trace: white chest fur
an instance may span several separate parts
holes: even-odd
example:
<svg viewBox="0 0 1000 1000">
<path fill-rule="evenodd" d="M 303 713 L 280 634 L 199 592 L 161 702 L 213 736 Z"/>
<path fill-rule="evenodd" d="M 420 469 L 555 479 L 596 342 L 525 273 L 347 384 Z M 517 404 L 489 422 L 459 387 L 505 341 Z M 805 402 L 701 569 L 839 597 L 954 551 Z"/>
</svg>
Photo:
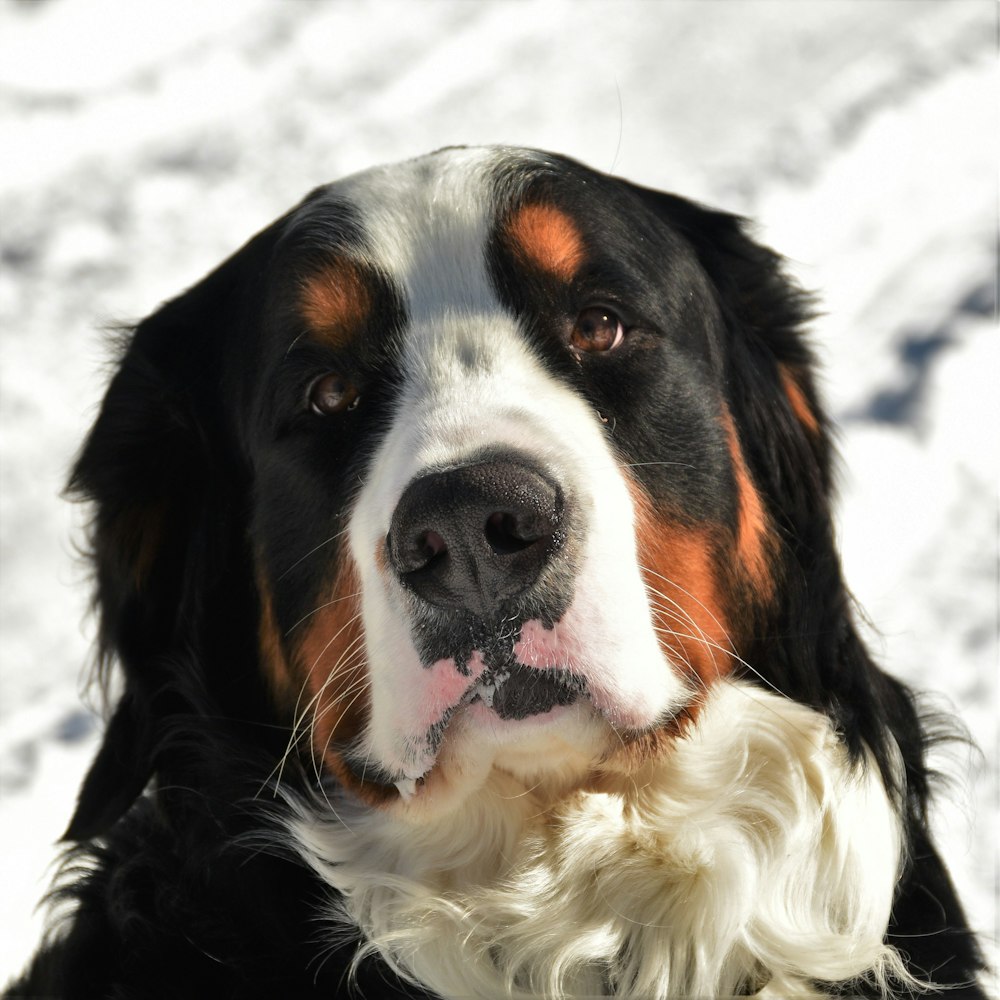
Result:
<svg viewBox="0 0 1000 1000">
<path fill-rule="evenodd" d="M 695 724 L 667 755 L 629 778 L 606 776 L 597 781 L 601 791 L 578 791 L 548 803 L 498 770 L 461 807 L 438 819 L 416 822 L 337 802 L 337 815 L 300 809 L 292 829 L 303 858 L 344 898 L 330 913 L 331 925 L 347 920 L 362 927 L 372 949 L 403 974 L 446 996 L 573 997 L 604 995 L 647 997 L 731 996 L 754 984 L 762 996 L 812 995 L 812 980 L 842 980 L 866 973 L 884 982 L 904 974 L 894 950 L 882 944 L 900 863 L 901 840 L 896 807 L 888 798 L 874 766 L 853 769 L 825 716 L 740 681 L 718 684 Z"/>
</svg>

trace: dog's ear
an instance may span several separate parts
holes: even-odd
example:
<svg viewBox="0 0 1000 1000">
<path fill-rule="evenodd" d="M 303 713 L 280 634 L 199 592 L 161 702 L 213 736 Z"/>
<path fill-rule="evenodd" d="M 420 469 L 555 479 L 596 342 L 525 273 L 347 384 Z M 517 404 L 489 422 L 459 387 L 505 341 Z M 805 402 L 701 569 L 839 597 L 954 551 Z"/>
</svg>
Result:
<svg viewBox="0 0 1000 1000">
<path fill-rule="evenodd" d="M 86 779 L 66 838 L 77 840 L 93 837 L 113 823 L 142 791 L 156 767 L 158 728 L 170 707 L 179 662 L 192 659 L 204 619 L 212 613 L 209 596 L 225 572 L 241 502 L 234 493 L 240 482 L 239 451 L 219 400 L 224 388 L 222 358 L 259 312 L 259 278 L 275 242 L 278 224 L 263 232 L 203 280 L 141 322 L 132 334 L 71 474 L 67 493 L 94 505 L 89 540 L 95 575 L 95 604 L 99 617 L 98 654 L 103 683 L 115 661 L 124 669 L 124 693 L 108 725 L 103 744 Z"/>
</svg>

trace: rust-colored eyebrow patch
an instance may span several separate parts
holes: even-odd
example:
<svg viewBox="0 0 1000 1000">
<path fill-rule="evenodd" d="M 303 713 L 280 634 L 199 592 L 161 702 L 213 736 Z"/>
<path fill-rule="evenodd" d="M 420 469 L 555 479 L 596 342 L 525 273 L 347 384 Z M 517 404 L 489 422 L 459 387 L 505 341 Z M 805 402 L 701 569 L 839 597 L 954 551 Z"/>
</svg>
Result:
<svg viewBox="0 0 1000 1000">
<path fill-rule="evenodd" d="M 584 242 L 578 227 L 568 214 L 552 205 L 542 204 L 528 204 L 515 211 L 508 225 L 508 232 L 515 245 L 527 259 L 542 270 L 566 281 L 573 279 L 583 262 L 585 254 Z"/>
<path fill-rule="evenodd" d="M 357 267 L 350 262 L 338 259 L 330 262 L 303 280 L 299 300 L 300 313 L 311 330 L 325 341 L 339 347 L 362 328 L 371 310 L 370 292 Z"/>
</svg>

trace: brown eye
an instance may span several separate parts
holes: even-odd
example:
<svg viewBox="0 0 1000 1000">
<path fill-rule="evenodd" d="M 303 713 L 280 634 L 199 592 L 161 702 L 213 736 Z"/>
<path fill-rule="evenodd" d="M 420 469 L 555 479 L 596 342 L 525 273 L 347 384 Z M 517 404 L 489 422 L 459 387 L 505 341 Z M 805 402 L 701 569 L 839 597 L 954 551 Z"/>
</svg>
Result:
<svg viewBox="0 0 1000 1000">
<path fill-rule="evenodd" d="M 570 344 L 577 351 L 596 353 L 609 351 L 619 346 L 624 337 L 624 329 L 620 318 L 613 312 L 603 307 L 589 307 L 581 311 L 577 318 L 570 337 Z"/>
<path fill-rule="evenodd" d="M 355 386 L 336 373 L 328 373 L 314 382 L 309 391 L 309 403 L 313 412 L 321 416 L 344 412 L 353 409 L 359 402 L 359 394 Z"/>
</svg>

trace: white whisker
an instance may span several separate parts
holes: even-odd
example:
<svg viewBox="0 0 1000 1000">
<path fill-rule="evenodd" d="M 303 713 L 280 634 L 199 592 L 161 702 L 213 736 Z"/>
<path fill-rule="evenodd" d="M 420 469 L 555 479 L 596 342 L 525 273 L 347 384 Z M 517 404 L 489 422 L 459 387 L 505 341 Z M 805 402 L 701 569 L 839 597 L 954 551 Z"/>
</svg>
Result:
<svg viewBox="0 0 1000 1000">
<path fill-rule="evenodd" d="M 345 600 L 356 598 L 361 596 L 361 590 L 356 592 L 336 598 L 317 607 L 302 617 L 284 633 L 285 638 L 300 625 L 318 612 Z"/>
<path fill-rule="evenodd" d="M 299 565 L 320 549 L 341 537 L 346 533 L 347 529 L 345 528 L 329 537 L 315 546 L 293 563 L 277 577 L 277 581 L 281 581 Z"/>
</svg>

